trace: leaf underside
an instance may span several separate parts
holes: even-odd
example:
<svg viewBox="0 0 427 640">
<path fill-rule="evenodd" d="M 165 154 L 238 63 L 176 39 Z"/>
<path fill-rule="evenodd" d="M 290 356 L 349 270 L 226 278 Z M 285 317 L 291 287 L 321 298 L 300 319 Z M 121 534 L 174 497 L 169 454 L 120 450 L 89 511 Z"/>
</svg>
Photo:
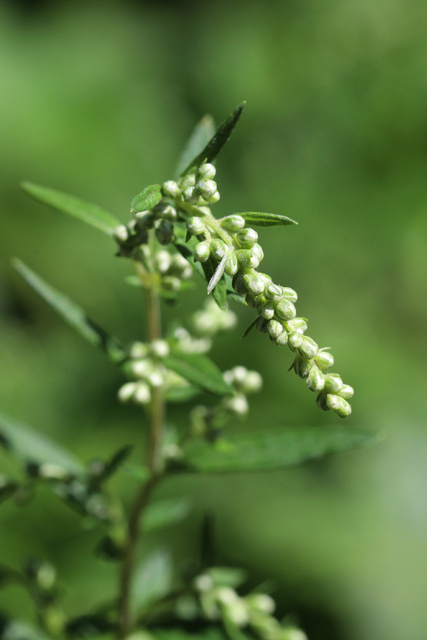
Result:
<svg viewBox="0 0 427 640">
<path fill-rule="evenodd" d="M 168 368 L 177 373 L 193 384 L 215 395 L 228 395 L 233 393 L 232 389 L 224 380 L 220 370 L 208 357 L 200 354 L 174 353 L 162 358 L 163 364 Z"/>
<path fill-rule="evenodd" d="M 148 210 L 155 206 L 162 198 L 161 189 L 160 185 L 154 184 L 155 185 L 150 185 L 144 188 L 141 193 L 134 197 L 131 203 L 131 214 L 134 215 L 135 213 Z"/>
<path fill-rule="evenodd" d="M 294 225 L 298 225 L 298 223 L 284 215 L 268 213 L 254 212 L 244 212 L 236 214 L 243 217 L 247 223 L 254 225 L 252 226 L 267 227 L 273 226 Z"/>
</svg>

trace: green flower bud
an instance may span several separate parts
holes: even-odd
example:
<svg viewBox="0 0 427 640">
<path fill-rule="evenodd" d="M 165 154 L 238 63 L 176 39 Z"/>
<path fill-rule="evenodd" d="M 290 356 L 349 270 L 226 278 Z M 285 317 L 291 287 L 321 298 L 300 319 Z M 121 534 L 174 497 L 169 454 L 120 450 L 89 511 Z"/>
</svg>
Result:
<svg viewBox="0 0 427 640">
<path fill-rule="evenodd" d="M 255 593 L 248 596 L 246 596 L 245 600 L 249 606 L 257 611 L 270 615 L 274 613 L 276 606 L 274 601 L 268 594 Z"/>
<path fill-rule="evenodd" d="M 342 389 L 343 385 L 342 379 L 338 374 L 330 373 L 325 375 L 325 389 L 327 393 L 334 394 L 338 393 Z"/>
<path fill-rule="evenodd" d="M 350 385 L 344 384 L 342 388 L 339 390 L 338 394 L 341 398 L 348 399 L 354 396 L 354 389 Z"/>
<path fill-rule="evenodd" d="M 253 249 L 247 249 L 245 250 L 240 250 L 236 251 L 236 256 L 239 263 L 243 268 L 250 269 L 256 269 L 259 265 L 260 261 L 257 256 L 253 253 Z"/>
<path fill-rule="evenodd" d="M 282 332 L 275 340 L 275 342 L 277 346 L 285 346 L 288 342 L 288 333 L 285 331 Z"/>
<path fill-rule="evenodd" d="M 297 317 L 295 317 L 287 322 L 287 326 L 290 332 L 291 331 L 296 331 L 302 334 L 307 328 L 307 323 L 305 318 Z"/>
<path fill-rule="evenodd" d="M 246 398 L 244 394 L 237 393 L 236 395 L 225 398 L 223 402 L 223 407 L 228 411 L 236 415 L 244 415 L 248 412 L 249 406 Z"/>
<path fill-rule="evenodd" d="M 300 355 L 308 359 L 312 359 L 317 355 L 318 351 L 318 345 L 314 340 L 307 336 L 303 336 L 302 345 L 298 348 Z"/>
<path fill-rule="evenodd" d="M 257 330 L 263 333 L 267 333 L 267 329 L 268 321 L 261 317 L 260 316 L 257 320 L 256 325 Z"/>
<path fill-rule="evenodd" d="M 271 338 L 276 339 L 284 332 L 284 328 L 282 324 L 276 320 L 269 320 L 268 322 L 267 329 L 269 334 Z"/>
<path fill-rule="evenodd" d="M 131 400 L 133 396 L 136 389 L 136 384 L 132 382 L 128 382 L 121 387 L 120 388 L 118 392 L 118 398 L 120 402 L 125 403 Z"/>
<path fill-rule="evenodd" d="M 169 220 L 163 219 L 157 223 L 155 230 L 155 234 L 157 239 L 160 244 L 165 245 L 170 244 L 173 239 L 173 234 L 174 228 L 172 223 Z"/>
<path fill-rule="evenodd" d="M 147 405 L 151 400 L 151 392 L 149 386 L 144 382 L 138 382 L 134 393 L 132 399 L 136 404 Z"/>
<path fill-rule="evenodd" d="M 307 381 L 307 385 L 309 389 L 313 391 L 318 393 L 324 389 L 325 383 L 324 377 L 323 373 L 319 370 L 317 366 L 313 366 L 308 376 Z"/>
<path fill-rule="evenodd" d="M 162 193 L 164 197 L 169 197 L 173 199 L 177 197 L 180 193 L 180 189 L 178 185 L 175 181 L 171 180 L 164 182 L 161 188 Z"/>
<path fill-rule="evenodd" d="M 221 226 L 226 230 L 231 233 L 236 233 L 245 226 L 245 221 L 243 217 L 237 214 L 233 214 L 224 218 L 220 221 Z"/>
<path fill-rule="evenodd" d="M 167 272 L 171 265 L 172 258 L 169 252 L 165 250 L 156 252 L 154 256 L 154 261 L 156 268 L 159 272 L 163 274 Z"/>
<path fill-rule="evenodd" d="M 238 232 L 236 236 L 237 240 L 242 248 L 251 248 L 257 243 L 258 239 L 258 233 L 254 229 L 250 228 L 245 228 L 247 229 L 242 229 Z"/>
<path fill-rule="evenodd" d="M 292 289 L 290 288 L 285 287 L 281 287 L 282 289 L 282 296 L 291 302 L 294 303 L 297 301 L 298 297 L 297 293 Z"/>
<path fill-rule="evenodd" d="M 187 224 L 187 228 L 190 233 L 197 236 L 203 234 L 205 231 L 205 225 L 201 218 L 196 216 L 192 216 L 188 221 Z"/>
<path fill-rule="evenodd" d="M 147 344 L 140 342 L 136 342 L 132 343 L 129 350 L 129 354 L 130 358 L 135 359 L 141 359 L 146 358 L 149 352 L 149 350 Z"/>
<path fill-rule="evenodd" d="M 252 249 L 251 249 L 254 255 L 258 258 L 258 259 L 260 263 L 262 261 L 264 257 L 264 253 L 260 245 L 256 243 L 256 244 L 253 245 Z"/>
<path fill-rule="evenodd" d="M 181 282 L 179 278 L 175 276 L 166 276 L 162 278 L 162 284 L 163 288 L 169 291 L 175 291 L 175 292 L 179 291 L 181 286 Z"/>
<path fill-rule="evenodd" d="M 210 242 L 208 241 L 203 241 L 196 245 L 196 246 L 194 250 L 194 260 L 196 261 L 205 262 L 209 259 L 210 253 Z"/>
<path fill-rule="evenodd" d="M 197 182 L 195 187 L 195 191 L 197 195 L 202 197 L 206 202 L 212 202 L 211 198 L 217 193 L 217 183 L 213 180 L 201 180 Z"/>
<path fill-rule="evenodd" d="M 351 414 L 351 407 L 348 402 L 344 399 L 334 394 L 328 394 L 326 397 L 326 404 L 329 409 L 333 410 L 341 417 L 345 417 Z"/>
<path fill-rule="evenodd" d="M 236 274 L 238 269 L 238 263 L 237 258 L 234 252 L 227 257 L 225 264 L 224 270 L 227 275 L 232 276 Z"/>
<path fill-rule="evenodd" d="M 214 258 L 219 262 L 224 256 L 228 249 L 228 248 L 227 244 L 222 240 L 220 239 L 216 239 L 212 241 L 211 246 L 211 253 Z"/>
<path fill-rule="evenodd" d="M 113 233 L 115 238 L 119 243 L 127 241 L 129 237 L 128 228 L 124 225 L 120 225 L 115 228 Z"/>
<path fill-rule="evenodd" d="M 254 295 L 258 295 L 262 293 L 264 289 L 264 282 L 262 278 L 255 272 L 249 272 L 243 275 L 243 279 L 246 289 L 247 293 Z"/>
<path fill-rule="evenodd" d="M 334 363 L 334 358 L 331 353 L 321 350 L 319 352 L 314 359 L 316 364 L 321 370 L 325 370 L 330 368 Z"/>
<path fill-rule="evenodd" d="M 187 174 L 181 181 L 179 185 L 181 189 L 183 189 L 189 186 L 195 186 L 196 182 L 196 177 L 194 173 L 189 173 L 191 174 Z"/>
<path fill-rule="evenodd" d="M 324 388 L 318 395 L 316 399 L 316 400 L 318 407 L 324 411 L 328 411 L 330 409 L 329 408 L 326 403 L 327 393 Z"/>
<path fill-rule="evenodd" d="M 241 295 L 247 294 L 247 290 L 246 285 L 244 280 L 244 276 L 240 273 L 235 273 L 237 274 L 233 277 L 232 284 L 233 288 L 235 292 Z"/>
<path fill-rule="evenodd" d="M 260 315 L 268 320 L 270 320 L 274 317 L 275 307 L 273 303 L 271 302 L 267 302 L 267 303 L 260 307 Z"/>
<path fill-rule="evenodd" d="M 163 357 L 168 355 L 170 350 L 169 344 L 165 340 L 159 339 L 155 339 L 150 344 L 150 349 L 152 354 L 157 357 Z"/>
<path fill-rule="evenodd" d="M 265 296 L 270 300 L 277 302 L 281 299 L 282 295 L 282 288 L 279 286 L 271 282 L 269 282 L 265 287 L 264 292 Z"/>
<path fill-rule="evenodd" d="M 209 163 L 204 163 L 206 164 L 201 165 L 198 170 L 197 173 L 197 180 L 211 180 L 215 177 L 216 173 L 216 169 L 215 166 Z"/>
<path fill-rule="evenodd" d="M 181 196 L 183 201 L 188 202 L 193 202 L 197 200 L 199 196 L 198 195 L 195 190 L 195 186 L 188 186 L 183 189 Z"/>
<path fill-rule="evenodd" d="M 308 376 L 312 368 L 312 362 L 309 360 L 299 355 L 297 355 L 294 362 L 294 369 L 296 374 L 300 377 L 304 379 Z"/>
<path fill-rule="evenodd" d="M 292 351 L 296 350 L 301 346 L 303 337 L 300 333 L 297 332 L 293 332 L 289 334 L 289 346 Z"/>
<path fill-rule="evenodd" d="M 296 317 L 296 310 L 294 305 L 289 301 L 285 299 L 277 303 L 275 310 L 276 315 L 279 319 L 284 320 L 290 320 Z"/>
<path fill-rule="evenodd" d="M 260 390 L 262 386 L 262 378 L 260 374 L 256 371 L 247 371 L 245 378 L 242 384 L 241 389 L 243 393 L 248 394 L 256 392 Z"/>
</svg>

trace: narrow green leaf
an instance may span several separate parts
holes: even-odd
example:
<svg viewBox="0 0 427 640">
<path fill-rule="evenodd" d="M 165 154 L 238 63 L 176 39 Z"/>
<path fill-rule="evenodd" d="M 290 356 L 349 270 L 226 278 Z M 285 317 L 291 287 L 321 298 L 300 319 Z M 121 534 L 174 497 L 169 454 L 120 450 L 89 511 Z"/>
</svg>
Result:
<svg viewBox="0 0 427 640">
<path fill-rule="evenodd" d="M 241 115 L 246 103 L 242 102 L 220 126 L 214 135 L 198 155 L 189 162 L 185 170 L 180 175 L 187 173 L 192 167 L 200 165 L 203 161 L 212 162 L 221 150 L 230 137 Z"/>
<path fill-rule="evenodd" d="M 179 176 L 191 162 L 193 158 L 197 157 L 215 134 L 215 124 L 211 115 L 206 114 L 199 122 L 194 129 L 184 148 L 177 164 L 175 175 Z"/>
<path fill-rule="evenodd" d="M 244 339 L 250 332 L 255 326 L 258 320 L 258 316 L 259 317 L 258 315 L 250 324 L 246 329 L 243 334 L 241 339 Z"/>
<path fill-rule="evenodd" d="M 111 236 L 117 226 L 121 224 L 119 220 L 96 204 L 88 203 L 75 197 L 50 188 L 43 187 L 29 182 L 23 182 L 21 185 L 24 191 L 37 200 L 55 209 L 68 214 L 98 229 Z"/>
<path fill-rule="evenodd" d="M 230 640 L 222 627 L 216 626 L 210 626 L 202 629 L 199 629 L 195 632 L 191 633 L 180 628 L 160 628 L 150 629 L 156 640 Z"/>
<path fill-rule="evenodd" d="M 47 436 L 9 417 L 0 412 L 0 445 L 13 455 L 26 464 L 34 464 L 39 465 L 47 463 L 58 465 L 73 474 L 80 474 L 84 468 L 82 463 L 72 454 Z"/>
<path fill-rule="evenodd" d="M 162 198 L 161 189 L 160 185 L 154 184 L 155 185 L 150 185 L 144 188 L 141 193 L 134 197 L 131 203 L 131 213 L 132 215 L 138 212 L 149 210 L 157 204 Z"/>
<path fill-rule="evenodd" d="M 93 345 L 102 349 L 109 357 L 114 362 L 119 362 L 124 358 L 125 353 L 119 342 L 98 325 L 77 305 L 64 295 L 60 293 L 49 285 L 27 266 L 19 260 L 15 259 L 13 262 L 14 267 L 24 280 L 70 325 L 88 341 Z"/>
<path fill-rule="evenodd" d="M 226 290 L 226 294 L 228 298 L 244 306 L 248 306 L 245 300 L 245 296 L 240 294 L 235 293 L 233 290 L 227 288 Z"/>
<path fill-rule="evenodd" d="M 123 464 L 127 460 L 131 453 L 134 448 L 134 445 L 125 445 L 117 450 L 105 464 L 105 466 L 102 473 L 94 477 L 95 484 L 99 486 L 105 481 L 109 479 Z"/>
<path fill-rule="evenodd" d="M 180 498 L 170 498 L 168 499 L 158 500 L 149 504 L 146 509 L 143 520 L 143 531 L 150 532 L 162 528 L 173 525 L 178 523 L 187 517 L 191 511 L 191 506 L 188 500 Z"/>
<path fill-rule="evenodd" d="M 236 214 L 243 217 L 247 223 L 256 226 L 262 227 L 266 227 L 284 225 L 297 225 L 297 222 L 283 215 L 267 213 L 251 212 L 245 212 Z"/>
<path fill-rule="evenodd" d="M 193 441 L 185 447 L 182 462 L 186 471 L 213 473 L 245 472 L 275 470 L 304 463 L 310 460 L 321 458 L 328 455 L 375 444 L 381 439 L 377 434 L 359 429 L 344 427 L 299 427 L 297 428 L 287 428 L 282 430 L 231 434 L 227 440 L 219 441 L 213 445 L 207 442 Z"/>
<path fill-rule="evenodd" d="M 215 586 L 225 586 L 233 588 L 237 588 L 245 582 L 247 578 L 246 572 L 240 568 L 220 567 L 212 567 L 205 572 L 211 577 L 211 578 Z"/>
<path fill-rule="evenodd" d="M 213 291 L 218 284 L 224 273 L 225 266 L 227 258 L 228 258 L 231 252 L 227 251 L 221 260 L 216 269 L 208 284 L 207 291 L 208 295 Z"/>
<path fill-rule="evenodd" d="M 215 395 L 225 395 L 232 394 L 233 390 L 224 380 L 221 372 L 215 364 L 207 357 L 200 354 L 174 353 L 162 358 L 163 364 L 169 369 L 174 371 L 193 384 Z"/>
<path fill-rule="evenodd" d="M 170 591 L 172 579 L 172 565 L 170 556 L 166 551 L 160 550 L 156 550 L 136 568 L 131 595 L 131 609 L 134 615 L 139 613 L 164 596 Z"/>
<path fill-rule="evenodd" d="M 220 279 L 215 287 L 212 292 L 212 296 L 215 301 L 221 310 L 226 310 L 227 306 L 227 300 L 226 285 L 224 280 Z M 207 262 L 201 263 L 204 275 L 207 282 L 209 283 L 214 276 L 216 268 L 211 258 Z"/>
<path fill-rule="evenodd" d="M 195 388 L 194 386 L 185 384 L 187 385 L 179 385 L 168 387 L 165 393 L 165 398 L 166 402 L 173 403 L 177 403 L 186 402 L 190 400 L 200 393 L 200 388 Z"/>
</svg>

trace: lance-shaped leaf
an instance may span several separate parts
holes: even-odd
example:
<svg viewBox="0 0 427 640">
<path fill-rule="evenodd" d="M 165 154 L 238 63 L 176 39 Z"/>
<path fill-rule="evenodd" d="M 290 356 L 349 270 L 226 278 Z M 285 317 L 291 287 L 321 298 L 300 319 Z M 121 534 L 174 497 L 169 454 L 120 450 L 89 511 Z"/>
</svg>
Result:
<svg viewBox="0 0 427 640">
<path fill-rule="evenodd" d="M 37 200 L 57 210 L 68 214 L 98 229 L 111 236 L 117 226 L 121 224 L 117 218 L 97 205 L 86 202 L 78 198 L 50 188 L 44 187 L 28 182 L 23 182 L 21 185 L 24 191 Z"/>
<path fill-rule="evenodd" d="M 179 374 L 193 384 L 215 395 L 228 395 L 233 393 L 232 389 L 225 381 L 220 370 L 208 357 L 200 354 L 196 354 L 178 353 L 176 352 L 162 358 L 163 364 L 169 369 Z"/>
<path fill-rule="evenodd" d="M 249 472 L 275 470 L 297 465 L 332 454 L 343 452 L 351 449 L 368 446 L 376 443 L 380 439 L 377 434 L 360 429 L 344 427 L 299 427 L 280 430 L 232 434 L 226 439 L 213 444 L 194 440 L 184 448 L 184 455 L 180 462 L 185 470 L 206 473 Z"/>
<path fill-rule="evenodd" d="M 117 340 L 111 336 L 88 316 L 80 307 L 64 295 L 49 285 L 27 266 L 19 260 L 15 259 L 13 262 L 14 267 L 25 281 L 69 324 L 81 335 L 93 345 L 102 349 L 109 357 L 114 362 L 119 362 L 125 357 L 125 352 Z"/>
<path fill-rule="evenodd" d="M 236 214 L 242 216 L 246 222 L 254 226 L 265 227 L 289 225 L 297 225 L 298 223 L 284 215 L 267 213 L 255 212 L 244 212 Z"/>
<path fill-rule="evenodd" d="M 177 164 L 175 175 L 179 176 L 186 168 L 203 150 L 214 135 L 215 133 L 215 124 L 211 115 L 206 114 L 199 122 L 194 129 L 183 150 Z"/>
<path fill-rule="evenodd" d="M 143 531 L 148 532 L 176 524 L 186 518 L 191 511 L 191 506 L 187 499 L 180 498 L 169 498 L 155 501 L 149 504 L 146 509 L 143 520 Z"/>
<path fill-rule="evenodd" d="M 232 113 L 219 127 L 216 132 L 199 154 L 190 161 L 182 174 L 187 173 L 192 167 L 200 165 L 203 161 L 212 162 L 221 150 L 230 137 L 232 132 L 236 125 L 246 104 L 245 101 L 232 112 Z"/>
<path fill-rule="evenodd" d="M 227 306 L 227 298 L 226 285 L 224 279 L 219 279 L 216 285 L 212 291 L 212 296 L 215 301 L 221 310 L 226 310 Z M 216 267 L 211 258 L 205 262 L 201 263 L 205 278 L 208 283 L 213 281 L 217 267 Z"/>
<path fill-rule="evenodd" d="M 172 579 L 172 565 L 170 556 L 165 550 L 156 550 L 136 568 L 135 574 L 132 587 L 131 600 L 131 610 L 135 615 L 143 611 L 153 603 L 163 597 L 170 591 Z"/>
<path fill-rule="evenodd" d="M 72 454 L 49 437 L 1 413 L 0 414 L 0 445 L 13 455 L 26 464 L 33 464 L 37 465 L 50 464 L 59 466 L 72 474 L 81 474 L 84 468 L 82 463 Z"/>
<path fill-rule="evenodd" d="M 131 203 L 131 214 L 134 214 L 138 212 L 149 210 L 157 204 L 162 198 L 161 189 L 160 185 L 154 184 L 155 185 L 150 185 L 144 188 L 141 193 L 134 197 Z"/>
<path fill-rule="evenodd" d="M 99 486 L 113 475 L 124 463 L 128 459 L 135 445 L 125 445 L 114 453 L 101 469 L 100 473 L 93 476 L 92 482 L 92 486 Z"/>
<path fill-rule="evenodd" d="M 259 316 L 257 316 L 249 325 L 244 332 L 241 339 L 243 339 L 248 335 L 258 322 Z"/>
<path fill-rule="evenodd" d="M 213 291 L 218 284 L 224 273 L 225 265 L 230 253 L 231 252 L 227 251 L 222 258 L 208 284 L 207 291 L 208 295 Z"/>
</svg>

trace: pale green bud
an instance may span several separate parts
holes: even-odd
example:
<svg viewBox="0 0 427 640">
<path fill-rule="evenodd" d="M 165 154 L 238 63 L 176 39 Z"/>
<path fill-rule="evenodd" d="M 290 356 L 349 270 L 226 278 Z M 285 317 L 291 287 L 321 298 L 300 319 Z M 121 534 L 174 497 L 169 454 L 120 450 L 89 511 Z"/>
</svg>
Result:
<svg viewBox="0 0 427 640">
<path fill-rule="evenodd" d="M 262 293 L 264 289 L 264 280 L 255 272 L 247 272 L 243 277 L 243 279 L 247 292 L 252 295 L 258 295 Z"/>
<path fill-rule="evenodd" d="M 121 387 L 120 388 L 118 392 L 118 398 L 120 402 L 125 403 L 131 400 L 133 396 L 136 389 L 136 384 L 132 382 L 128 382 Z"/>
<path fill-rule="evenodd" d="M 175 276 L 166 276 L 162 278 L 162 284 L 163 288 L 169 291 L 175 291 L 175 292 L 179 291 L 181 286 L 181 282 L 179 278 Z"/>
<path fill-rule="evenodd" d="M 262 386 L 263 381 L 261 375 L 256 371 L 247 371 L 245 378 L 242 384 L 242 392 L 246 394 L 254 393 L 260 390 Z"/>
<path fill-rule="evenodd" d="M 284 328 L 282 324 L 276 320 L 269 320 L 267 326 L 267 331 L 271 338 L 276 339 L 284 332 Z"/>
<path fill-rule="evenodd" d="M 312 367 L 312 362 L 301 356 L 297 355 L 294 362 L 294 368 L 295 372 L 298 376 L 302 378 L 306 378 L 309 374 Z"/>
<path fill-rule="evenodd" d="M 236 599 L 233 603 L 224 606 L 224 617 L 237 626 L 242 627 L 248 624 L 249 620 L 248 612 L 247 607 L 244 601 L 240 599 Z"/>
<path fill-rule="evenodd" d="M 197 195 L 202 197 L 208 203 L 212 202 L 211 198 L 214 197 L 217 192 L 217 183 L 213 180 L 200 180 L 195 187 L 195 191 Z"/>
<path fill-rule="evenodd" d="M 237 240 L 242 248 L 251 248 L 257 243 L 258 239 L 258 233 L 254 229 L 250 228 L 246 228 L 239 231 L 236 236 Z"/>
<path fill-rule="evenodd" d="M 264 257 L 264 253 L 261 246 L 257 243 L 253 245 L 253 246 L 251 249 L 253 254 L 258 258 L 259 262 L 261 262 L 262 261 Z"/>
<path fill-rule="evenodd" d="M 163 212 L 163 217 L 167 219 L 167 220 L 176 221 L 177 217 L 177 213 L 176 208 L 169 204 L 164 207 Z"/>
<path fill-rule="evenodd" d="M 324 411 L 328 411 L 330 409 L 329 408 L 326 403 L 327 392 L 326 392 L 324 388 L 318 395 L 316 399 L 316 400 L 318 407 Z"/>
<path fill-rule="evenodd" d="M 172 258 L 169 252 L 165 250 L 155 252 L 154 258 L 154 262 L 156 267 L 159 272 L 163 274 L 167 272 L 171 265 Z"/>
<path fill-rule="evenodd" d="M 245 221 L 243 217 L 237 214 L 233 214 L 224 218 L 220 221 L 221 226 L 226 230 L 231 233 L 236 233 L 245 226 Z"/>
<path fill-rule="evenodd" d="M 147 359 L 139 359 L 135 360 L 129 364 L 129 369 L 131 374 L 136 377 L 147 377 L 149 373 L 151 373 L 153 366 L 151 361 Z"/>
<path fill-rule="evenodd" d="M 237 258 L 234 252 L 232 252 L 227 258 L 225 262 L 225 265 L 224 270 L 227 275 L 232 276 L 236 274 L 238 270 L 238 263 Z"/>
<path fill-rule="evenodd" d="M 256 255 L 254 254 L 253 249 L 247 249 L 245 250 L 240 250 L 236 251 L 236 256 L 239 263 L 243 268 L 250 269 L 255 269 L 260 265 L 260 261 Z"/>
<path fill-rule="evenodd" d="M 325 370 L 330 368 L 334 363 L 334 358 L 331 353 L 321 350 L 319 352 L 314 359 L 316 364 L 321 370 Z"/>
<path fill-rule="evenodd" d="M 267 333 L 267 326 L 269 321 L 268 321 L 261 317 L 260 316 L 257 320 L 256 325 L 257 330 L 263 333 Z"/>
<path fill-rule="evenodd" d="M 326 397 L 326 404 L 329 409 L 333 410 L 341 417 L 346 417 L 351 414 L 351 407 L 348 402 L 344 399 L 334 394 L 328 394 Z"/>
<path fill-rule="evenodd" d="M 157 224 L 155 231 L 156 237 L 159 243 L 163 245 L 166 245 L 171 243 L 173 239 L 173 224 L 168 220 L 162 218 Z"/>
<path fill-rule="evenodd" d="M 297 301 L 298 297 L 297 293 L 292 289 L 287 287 L 281 287 L 282 289 L 282 293 L 283 297 L 284 297 L 291 302 L 294 303 Z"/>
<path fill-rule="evenodd" d="M 289 345 L 290 349 L 294 351 L 298 349 L 301 346 L 303 337 L 300 333 L 296 332 L 293 332 L 289 334 Z"/>
<path fill-rule="evenodd" d="M 203 241 L 196 245 L 196 246 L 194 250 L 194 260 L 196 261 L 205 262 L 209 259 L 210 253 L 210 242 L 208 241 Z"/>
<path fill-rule="evenodd" d="M 192 202 L 198 200 L 198 195 L 195 190 L 195 186 L 188 186 L 183 189 L 181 196 L 182 198 L 185 202 Z"/>
<path fill-rule="evenodd" d="M 296 331 L 302 334 L 307 328 L 307 323 L 305 319 L 306 318 L 296 317 L 295 318 L 288 321 L 287 324 L 289 331 Z"/>
<path fill-rule="evenodd" d="M 343 387 L 343 383 L 341 378 L 338 374 L 330 373 L 325 375 L 325 389 L 328 393 L 335 394 L 339 392 Z"/>
<path fill-rule="evenodd" d="M 198 168 L 197 175 L 197 180 L 211 180 L 215 177 L 216 173 L 216 169 L 215 166 L 210 163 L 206 163 L 202 165 Z"/>
<path fill-rule="evenodd" d="M 274 600 L 267 594 L 256 593 L 250 595 L 245 598 L 245 600 L 250 607 L 260 612 L 270 615 L 274 613 L 276 606 Z"/>
<path fill-rule="evenodd" d="M 213 581 L 211 577 L 209 575 L 205 574 L 201 574 L 195 578 L 193 583 L 196 590 L 202 592 L 210 591 L 213 587 Z"/>
<path fill-rule="evenodd" d="M 246 398 L 244 394 L 237 393 L 236 395 L 225 398 L 223 402 L 223 406 L 231 413 L 238 415 L 244 415 L 248 412 L 249 406 Z"/>
<path fill-rule="evenodd" d="M 324 376 L 317 366 L 313 366 L 308 376 L 307 381 L 307 385 L 310 390 L 318 393 L 323 390 L 325 385 L 325 381 Z"/>
<path fill-rule="evenodd" d="M 144 358 L 148 355 L 149 351 L 148 347 L 145 343 L 139 342 L 134 342 L 131 346 L 129 352 L 130 357 L 133 359 L 142 359 Z"/>
<path fill-rule="evenodd" d="M 215 594 L 216 600 L 220 603 L 224 605 L 230 605 L 234 603 L 239 600 L 239 596 L 237 594 L 235 590 L 229 587 L 221 587 L 215 590 Z"/>
<path fill-rule="evenodd" d="M 272 302 L 268 302 L 260 308 L 260 315 L 268 320 L 271 320 L 274 316 L 275 310 L 275 306 Z"/>
<path fill-rule="evenodd" d="M 269 282 L 265 287 L 264 292 L 265 296 L 270 300 L 277 302 L 281 299 L 282 295 L 282 288 L 279 286 L 271 282 Z"/>
<path fill-rule="evenodd" d="M 339 396 L 345 399 L 348 399 L 354 396 L 354 389 L 350 385 L 344 384 L 343 386 L 338 393 Z"/>
<path fill-rule="evenodd" d="M 172 198 L 176 198 L 179 194 L 180 193 L 180 189 L 178 185 L 175 181 L 171 180 L 164 182 L 161 189 L 162 191 L 163 196 Z"/>
<path fill-rule="evenodd" d="M 189 186 L 195 186 L 196 182 L 196 177 L 194 173 L 189 173 L 191 174 L 188 174 L 181 180 L 180 185 L 181 189 L 183 189 Z"/>
<path fill-rule="evenodd" d="M 113 233 L 115 238 L 118 242 L 125 242 L 128 240 L 129 236 L 128 230 L 126 226 L 124 225 L 120 225 L 115 228 Z"/>
<path fill-rule="evenodd" d="M 145 405 L 149 403 L 151 399 L 151 392 L 149 386 L 144 382 L 136 382 L 136 388 L 132 398 L 133 401 L 138 404 Z"/>
<path fill-rule="evenodd" d="M 156 339 L 158 340 L 153 340 L 150 344 L 150 349 L 153 355 L 157 356 L 158 357 L 163 357 L 168 355 L 170 350 L 169 345 L 166 341 L 161 339 Z"/>
<path fill-rule="evenodd" d="M 318 351 L 318 345 L 314 340 L 307 336 L 303 336 L 302 345 L 298 348 L 300 355 L 308 359 L 312 359 L 317 355 Z"/>
<path fill-rule="evenodd" d="M 190 233 L 197 236 L 200 235 L 205 232 L 205 225 L 201 218 L 196 216 L 192 216 L 188 221 L 187 224 L 187 228 Z"/>
<path fill-rule="evenodd" d="M 233 277 L 232 284 L 233 288 L 235 292 L 241 295 L 247 294 L 247 290 L 246 285 L 244 280 L 244 276 L 240 273 L 235 273 L 237 274 Z"/>
<path fill-rule="evenodd" d="M 288 342 L 288 333 L 285 331 L 282 332 L 275 340 L 276 345 L 279 346 L 283 346 L 287 344 Z"/>
<path fill-rule="evenodd" d="M 282 300 L 278 302 L 275 308 L 275 312 L 278 318 L 282 320 L 290 320 L 296 317 L 296 309 L 294 305 L 290 301 L 286 300 Z"/>
<path fill-rule="evenodd" d="M 214 258 L 218 261 L 220 261 L 224 256 L 228 248 L 227 244 L 222 240 L 220 239 L 216 239 L 212 241 L 211 246 L 211 253 Z"/>
</svg>

